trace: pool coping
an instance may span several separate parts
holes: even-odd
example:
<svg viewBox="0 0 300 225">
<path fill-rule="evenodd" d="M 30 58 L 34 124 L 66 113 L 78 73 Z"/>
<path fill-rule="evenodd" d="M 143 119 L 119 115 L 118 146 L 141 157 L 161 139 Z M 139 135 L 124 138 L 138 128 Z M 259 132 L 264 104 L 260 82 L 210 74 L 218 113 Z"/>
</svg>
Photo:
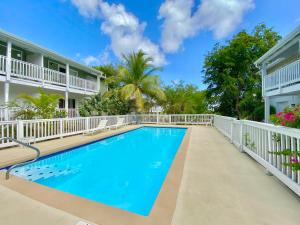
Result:
<svg viewBox="0 0 300 225">
<path fill-rule="evenodd" d="M 175 210 L 177 198 L 182 177 L 186 154 L 188 149 L 191 130 L 193 128 L 186 126 L 164 126 L 160 125 L 156 126 L 147 124 L 123 131 L 97 139 L 100 140 L 146 126 L 163 127 L 178 127 L 187 128 L 187 130 L 166 177 L 150 213 L 149 216 L 143 216 L 120 209 L 116 208 L 74 195 L 57 190 L 14 176 L 7 181 L 2 178 L 0 180 L 0 184 L 31 198 L 50 206 L 56 208 L 97 224 L 106 225 L 166 225 L 171 224 L 173 214 Z M 95 140 L 91 141 L 83 144 L 94 142 Z"/>
</svg>

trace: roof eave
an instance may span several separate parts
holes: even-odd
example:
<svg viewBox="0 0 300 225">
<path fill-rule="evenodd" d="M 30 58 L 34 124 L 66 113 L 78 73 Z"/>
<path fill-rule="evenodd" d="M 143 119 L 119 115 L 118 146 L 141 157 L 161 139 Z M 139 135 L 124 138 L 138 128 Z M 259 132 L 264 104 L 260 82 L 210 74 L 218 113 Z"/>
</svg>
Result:
<svg viewBox="0 0 300 225">
<path fill-rule="evenodd" d="M 254 63 L 257 67 L 264 62 L 277 51 L 284 46 L 299 34 L 300 34 L 300 25 L 297 27 L 290 33 L 267 52 L 262 56 Z"/>
</svg>

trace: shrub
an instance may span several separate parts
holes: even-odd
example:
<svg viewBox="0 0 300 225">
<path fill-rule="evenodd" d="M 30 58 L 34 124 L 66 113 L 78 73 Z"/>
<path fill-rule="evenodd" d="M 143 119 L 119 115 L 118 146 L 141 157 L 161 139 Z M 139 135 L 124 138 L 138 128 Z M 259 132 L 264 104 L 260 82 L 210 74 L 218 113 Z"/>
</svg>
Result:
<svg viewBox="0 0 300 225">
<path fill-rule="evenodd" d="M 274 115 L 271 116 L 271 121 L 276 125 L 280 125 L 288 127 L 296 128 L 300 128 L 300 105 L 293 107 L 287 107 L 283 112 L 279 112 Z"/>
</svg>

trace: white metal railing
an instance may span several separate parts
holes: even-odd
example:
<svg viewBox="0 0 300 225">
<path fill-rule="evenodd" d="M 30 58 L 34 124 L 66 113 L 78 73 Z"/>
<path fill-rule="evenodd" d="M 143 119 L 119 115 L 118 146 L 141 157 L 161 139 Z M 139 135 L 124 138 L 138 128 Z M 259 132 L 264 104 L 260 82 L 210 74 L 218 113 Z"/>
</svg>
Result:
<svg viewBox="0 0 300 225">
<path fill-rule="evenodd" d="M 10 137 L 11 138 L 15 138 L 21 141 L 25 139 L 35 141 L 33 142 L 40 141 L 67 136 L 84 133 L 86 131 L 97 127 L 100 121 L 104 119 L 108 120 L 107 127 L 116 124 L 117 118 L 121 117 L 125 119 L 124 125 L 135 123 L 137 122 L 137 116 L 133 115 L 121 115 L 119 116 L 108 116 L 86 117 L 65 118 L 51 119 L 42 119 L 26 120 L 8 121 L 4 121 L 0 122 L 0 138 Z M 0 148 L 9 146 L 16 145 L 16 143 L 12 143 L 8 141 L 2 141 L 0 144 Z"/>
<path fill-rule="evenodd" d="M 53 70 L 46 68 L 42 67 L 43 75 L 42 82 L 53 84 L 57 85 L 66 86 L 66 74 L 55 70 Z"/>
<path fill-rule="evenodd" d="M 264 81 L 265 87 L 265 91 L 269 91 L 279 89 L 283 87 L 289 86 L 294 84 L 300 82 L 300 60 L 298 60 L 277 70 L 272 73 L 265 76 L 265 83 Z"/>
<path fill-rule="evenodd" d="M 70 75 L 70 87 L 74 87 L 77 88 L 84 90 L 95 91 L 97 91 L 97 84 L 96 79 L 94 82 L 92 81 L 81 78 L 74 76 Z"/>
<path fill-rule="evenodd" d="M 9 137 L 12 138 L 16 139 L 17 137 L 18 126 L 17 125 L 17 121 L 9 121 L 1 122 L 0 120 L 0 139 L 2 139 L 1 141 L 0 142 L 0 147 L 3 146 L 7 147 L 15 145 L 17 143 L 14 143 L 7 139 L 5 141 L 3 138 Z"/>
<path fill-rule="evenodd" d="M 2 74 L 6 74 L 6 57 L 1 55 L 0 56 L 0 73 Z"/>
<path fill-rule="evenodd" d="M 290 157 L 274 154 L 272 153 L 288 149 L 295 151 L 300 152 L 300 129 L 289 128 L 263 123 L 245 120 L 238 120 L 234 118 L 219 116 L 215 116 L 214 121 L 214 126 L 222 133 L 229 138 L 232 143 L 248 154 L 291 189 L 298 195 L 300 196 L 300 171 L 295 171 L 288 167 L 284 166 L 284 163 L 290 162 Z M 300 157 L 297 158 L 300 162 Z"/>
<path fill-rule="evenodd" d="M 175 124 L 204 125 L 212 125 L 214 115 L 212 114 L 173 114 L 169 115 L 159 114 L 141 114 L 143 115 L 138 115 L 139 122 L 144 123 L 150 123 L 171 124 Z"/>
<path fill-rule="evenodd" d="M 196 124 L 213 125 L 231 141 L 235 145 L 242 151 L 248 154 L 297 194 L 300 196 L 300 171 L 295 171 L 283 165 L 290 162 L 290 157 L 273 154 L 275 152 L 290 149 L 294 151 L 300 152 L 300 129 L 294 129 L 246 120 L 238 120 L 234 118 L 208 114 L 182 115 L 171 115 L 147 114 L 145 115 L 130 115 L 108 116 L 83 117 L 56 119 L 6 121 L 0 122 L 0 138 L 8 137 L 15 138 L 19 140 L 28 139 L 36 141 L 40 141 L 63 137 L 77 134 L 81 134 L 91 129 L 96 128 L 101 120 L 108 120 L 107 127 L 117 123 L 117 119 L 121 117 L 125 118 L 125 124 L 143 123 L 168 124 Z M 8 147 L 16 144 L 9 141 L 1 141 L 0 147 Z M 300 157 L 297 158 L 300 162 Z"/>
<path fill-rule="evenodd" d="M 12 78 L 16 78 L 24 80 L 28 80 L 36 82 L 43 84 L 51 84 L 61 86 L 66 86 L 67 79 L 66 78 L 66 74 L 61 72 L 30 63 L 12 58 L 11 61 L 11 74 Z M 97 86 L 97 82 L 95 82 L 70 75 L 70 82 L 69 80 L 70 87 L 87 91 L 91 91 L 96 92 L 98 91 Z M 5 74 L 6 72 L 6 65 L 7 57 L 0 55 L 0 73 Z"/>
<path fill-rule="evenodd" d="M 19 78 L 32 80 L 37 81 L 41 81 L 42 79 L 42 67 L 30 63 L 15 59 L 12 58 L 11 61 L 11 76 Z"/>
</svg>

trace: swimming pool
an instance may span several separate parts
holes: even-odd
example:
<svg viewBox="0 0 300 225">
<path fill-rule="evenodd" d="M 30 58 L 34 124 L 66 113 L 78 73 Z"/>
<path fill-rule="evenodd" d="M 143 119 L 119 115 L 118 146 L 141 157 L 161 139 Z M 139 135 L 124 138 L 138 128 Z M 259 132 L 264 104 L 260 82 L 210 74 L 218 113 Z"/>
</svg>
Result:
<svg viewBox="0 0 300 225">
<path fill-rule="evenodd" d="M 186 132 L 185 128 L 144 127 L 92 143 L 74 148 L 67 151 L 42 158 L 36 162 L 14 170 L 13 174 L 46 186 L 115 207 L 119 208 L 145 216 L 149 215 L 152 207 L 168 172 L 173 160 Z"/>
</svg>

